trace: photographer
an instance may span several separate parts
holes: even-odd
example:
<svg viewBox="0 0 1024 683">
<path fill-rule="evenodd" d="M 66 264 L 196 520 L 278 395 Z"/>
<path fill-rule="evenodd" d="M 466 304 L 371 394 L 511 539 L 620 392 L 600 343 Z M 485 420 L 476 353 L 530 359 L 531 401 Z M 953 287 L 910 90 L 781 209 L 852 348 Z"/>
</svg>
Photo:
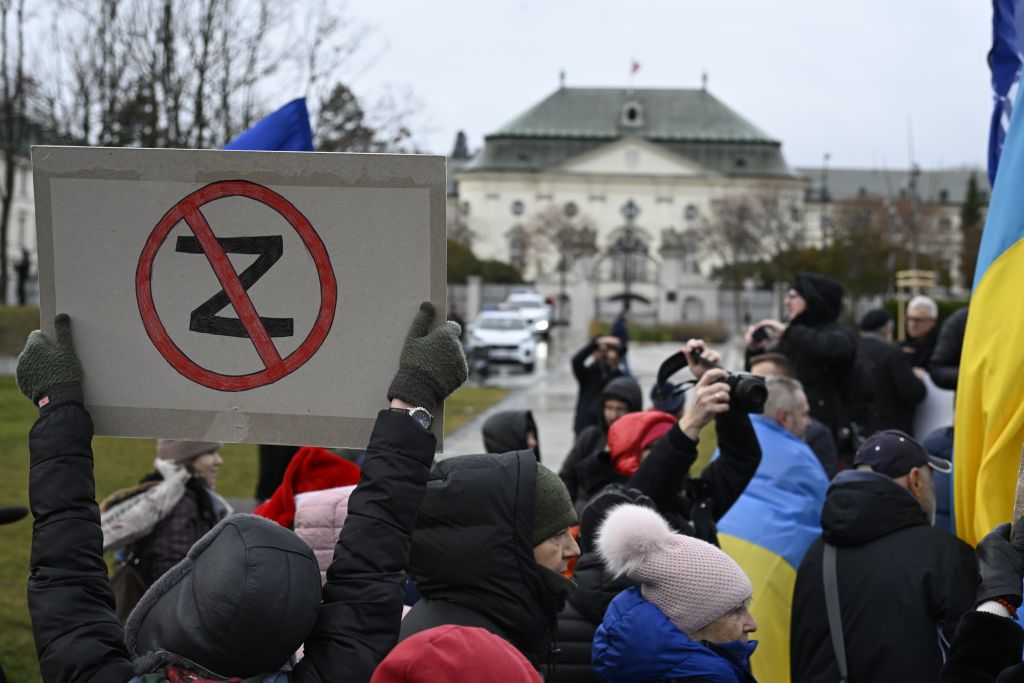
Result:
<svg viewBox="0 0 1024 683">
<path fill-rule="evenodd" d="M 621 364 L 626 352 L 626 346 L 618 337 L 607 335 L 597 337 L 579 350 L 573 357 L 571 362 L 574 375 L 579 386 L 579 390 L 573 429 L 575 436 L 592 424 L 598 424 L 600 420 L 596 406 L 597 400 L 605 386 L 612 379 L 625 375 Z"/>
<path fill-rule="evenodd" d="M 796 277 L 793 287 L 786 294 L 785 303 L 789 325 L 769 319 L 759 321 L 747 330 L 746 338 L 748 357 L 770 350 L 781 352 L 792 362 L 796 377 L 802 384 L 809 400 L 811 416 L 828 426 L 842 452 L 851 452 L 849 404 L 862 394 L 861 380 L 854 371 L 857 348 L 857 341 L 853 331 L 838 322 L 842 307 L 844 290 L 836 280 L 820 274 L 802 273 Z"/>
<path fill-rule="evenodd" d="M 730 374 L 718 366 L 718 353 L 705 350 L 703 341 L 690 339 L 683 349 L 690 370 L 697 379 L 689 407 L 666 435 L 654 444 L 628 483 L 650 497 L 658 510 L 676 530 L 717 545 L 716 523 L 741 495 L 755 474 L 761 459 L 761 450 L 749 417 L 743 406 L 735 405 L 732 387 L 722 381 Z M 707 466 L 698 479 L 691 478 L 689 470 L 697 457 L 697 445 L 701 429 L 714 419 L 721 456 Z"/>
</svg>

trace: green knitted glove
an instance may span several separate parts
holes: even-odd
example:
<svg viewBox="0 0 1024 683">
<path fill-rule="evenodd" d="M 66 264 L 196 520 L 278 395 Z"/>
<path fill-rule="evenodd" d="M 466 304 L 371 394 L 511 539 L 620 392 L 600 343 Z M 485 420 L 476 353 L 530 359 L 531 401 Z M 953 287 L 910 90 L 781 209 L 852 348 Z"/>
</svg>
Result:
<svg viewBox="0 0 1024 683">
<path fill-rule="evenodd" d="M 38 330 L 34 330 L 29 336 L 25 348 L 17 358 L 16 381 L 20 391 L 40 407 L 68 400 L 82 400 L 82 367 L 74 352 L 70 319 L 67 314 L 60 314 L 55 318 L 56 346 Z"/>
<path fill-rule="evenodd" d="M 398 398 L 412 405 L 426 408 L 431 411 L 464 382 L 468 376 L 468 367 L 459 337 L 462 330 L 457 323 L 447 322 L 430 331 L 430 326 L 435 316 L 434 306 L 429 302 L 423 302 L 411 326 L 403 347 L 398 371 L 387 392 L 388 400 Z"/>
</svg>

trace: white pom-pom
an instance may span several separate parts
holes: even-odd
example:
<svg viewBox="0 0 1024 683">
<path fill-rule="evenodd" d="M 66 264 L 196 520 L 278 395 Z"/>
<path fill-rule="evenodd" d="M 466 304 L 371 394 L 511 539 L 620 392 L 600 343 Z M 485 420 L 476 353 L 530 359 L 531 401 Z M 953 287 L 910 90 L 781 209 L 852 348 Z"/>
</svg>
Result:
<svg viewBox="0 0 1024 683">
<path fill-rule="evenodd" d="M 650 553 L 660 549 L 672 540 L 675 535 L 668 523 L 655 511 L 649 508 L 635 505 L 624 504 L 611 510 L 598 531 L 597 540 L 598 551 L 608 571 L 614 575 L 630 574 L 638 568 Z"/>
</svg>

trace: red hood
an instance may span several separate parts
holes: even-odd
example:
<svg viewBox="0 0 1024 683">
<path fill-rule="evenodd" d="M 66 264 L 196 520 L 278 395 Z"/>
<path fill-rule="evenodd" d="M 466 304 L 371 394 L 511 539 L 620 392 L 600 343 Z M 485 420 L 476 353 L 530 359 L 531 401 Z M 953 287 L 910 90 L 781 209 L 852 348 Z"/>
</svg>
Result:
<svg viewBox="0 0 1024 683">
<path fill-rule="evenodd" d="M 640 466 L 640 456 L 644 448 L 666 434 L 677 421 L 675 417 L 662 411 L 648 410 L 646 411 L 626 414 L 615 421 L 610 428 L 608 434 L 608 449 L 614 469 L 621 475 L 632 476 Z"/>
<path fill-rule="evenodd" d="M 508 642 L 481 628 L 445 625 L 423 631 L 405 640 L 392 650 L 376 670 L 370 683 L 436 683 L 442 681 L 486 681 L 490 683 L 541 683 L 541 678 L 524 656 Z"/>
<path fill-rule="evenodd" d="M 293 526 L 295 511 L 295 494 L 357 484 L 362 473 L 359 467 L 345 459 L 321 448 L 307 446 L 300 449 L 293 457 L 288 466 L 281 484 L 270 498 L 253 510 L 254 514 L 270 519 L 286 527 Z"/>
</svg>

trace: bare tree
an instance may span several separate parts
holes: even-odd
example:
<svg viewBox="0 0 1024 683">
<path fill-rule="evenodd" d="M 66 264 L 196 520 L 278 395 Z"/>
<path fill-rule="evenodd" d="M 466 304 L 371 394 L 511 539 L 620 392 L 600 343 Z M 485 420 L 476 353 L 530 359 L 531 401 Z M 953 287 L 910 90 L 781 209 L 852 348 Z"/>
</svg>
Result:
<svg viewBox="0 0 1024 683">
<path fill-rule="evenodd" d="M 766 284 L 775 280 L 774 264 L 781 255 L 803 246 L 806 238 L 796 199 L 781 192 L 767 192 L 749 195 L 739 195 L 712 201 L 710 216 L 702 221 L 691 232 L 703 252 L 716 263 L 713 274 L 725 287 L 733 292 L 737 327 L 740 323 L 740 292 L 749 277 L 758 277 Z"/>
<path fill-rule="evenodd" d="M 50 0 L 54 11 L 72 15 L 75 21 L 57 21 L 49 42 L 57 47 L 52 77 L 47 76 L 48 120 L 54 129 L 86 144 L 208 148 L 222 146 L 266 114 L 266 95 L 271 83 L 285 80 L 303 85 L 316 132 L 361 127 L 354 146 L 334 138 L 331 148 L 370 151 L 414 151 L 409 122 L 422 108 L 410 92 L 386 93 L 370 106 L 359 102 L 344 76 L 358 74 L 356 55 L 364 52 L 373 30 L 352 21 L 337 4 L 275 0 Z M 367 131 L 372 132 L 361 145 L 358 139 Z"/>
<path fill-rule="evenodd" d="M 781 193 L 763 193 L 722 198 L 711 202 L 711 215 L 700 222 L 693 233 L 704 253 L 716 262 L 719 277 L 728 286 L 739 287 L 748 275 L 740 265 L 774 261 L 780 254 L 805 246 L 806 232 L 801 219 L 799 204 L 792 198 Z"/>
<path fill-rule="evenodd" d="M 25 23 L 25 0 L 0 0 L 0 75 L 3 79 L 0 104 L 3 120 L 0 124 L 0 147 L 3 153 L 3 193 L 0 199 L 0 303 L 6 303 L 9 272 L 8 238 L 16 175 L 18 170 L 18 160 L 23 158 L 28 132 L 26 112 L 29 86 L 25 73 L 24 27 Z"/>
<path fill-rule="evenodd" d="M 284 47 L 272 48 L 271 37 L 287 10 L 286 3 L 271 4 L 271 0 L 53 0 L 54 11 L 73 15 L 74 21 L 56 23 L 50 42 L 57 47 L 56 71 L 47 77 L 48 122 L 59 131 L 87 144 L 201 148 L 222 145 L 264 115 L 261 87 L 283 64 Z"/>
</svg>

